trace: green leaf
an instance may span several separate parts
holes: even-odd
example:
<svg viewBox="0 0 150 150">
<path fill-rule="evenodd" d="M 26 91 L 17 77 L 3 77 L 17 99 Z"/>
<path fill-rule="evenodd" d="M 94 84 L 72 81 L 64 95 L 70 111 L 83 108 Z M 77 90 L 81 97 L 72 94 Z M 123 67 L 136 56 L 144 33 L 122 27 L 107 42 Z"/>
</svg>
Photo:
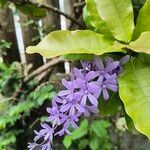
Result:
<svg viewBox="0 0 150 150">
<path fill-rule="evenodd" d="M 145 54 L 143 54 L 127 63 L 125 66 L 123 74 L 120 76 L 119 81 L 119 93 L 121 98 L 123 102 L 127 113 L 132 119 L 134 123 L 136 129 L 140 132 L 144 134 L 150 139 L 150 116 L 149 118 L 150 110 L 150 80 L 149 76 L 150 72 L 150 56 Z"/>
<path fill-rule="evenodd" d="M 107 138 L 108 137 L 107 128 L 110 127 L 111 124 L 107 121 L 103 120 L 96 120 L 98 121 L 93 121 L 91 125 L 91 128 L 90 129 L 100 138 Z"/>
<path fill-rule="evenodd" d="M 139 52 L 150 54 L 150 31 L 146 31 L 148 32 L 143 32 L 139 38 L 135 41 L 132 42 L 128 45 L 126 47 L 134 51 Z"/>
<path fill-rule="evenodd" d="M 130 0 L 94 0 L 96 1 L 96 5 L 99 13 L 99 16 L 104 20 L 115 38 L 121 41 L 129 42 L 131 40 L 132 34 L 134 27 L 134 23 L 133 10 L 132 5 Z"/>
<path fill-rule="evenodd" d="M 92 136 L 92 139 L 91 137 L 89 145 L 91 149 L 92 150 L 99 150 L 99 146 L 100 140 L 98 137 L 94 136 Z"/>
<path fill-rule="evenodd" d="M 87 10 L 87 5 L 85 5 L 85 7 L 83 9 L 83 19 L 88 29 L 93 30 L 94 30 L 94 28 L 92 24 L 91 23 L 91 19 Z"/>
<path fill-rule="evenodd" d="M 141 34 L 142 32 L 146 31 L 150 31 L 150 0 L 146 0 L 145 4 L 144 5 L 141 9 L 138 16 L 136 25 L 135 29 L 133 33 L 133 40 L 137 39 Z"/>
<path fill-rule="evenodd" d="M 83 149 L 84 150 L 88 145 L 89 144 L 89 140 L 87 139 L 81 139 L 78 145 L 78 149 L 81 150 Z"/>
<path fill-rule="evenodd" d="M 46 10 L 42 8 L 39 8 L 34 5 L 29 4 L 25 4 L 23 5 L 18 5 L 16 6 L 17 8 L 18 9 L 23 13 L 29 16 L 35 17 L 39 17 L 39 18 L 47 16 L 46 15 Z"/>
<path fill-rule="evenodd" d="M 63 141 L 64 146 L 68 149 L 71 145 L 72 144 L 72 140 L 70 136 L 67 135 L 67 137 L 66 135 Z"/>
<path fill-rule="evenodd" d="M 84 136 L 88 133 L 88 122 L 85 118 L 85 120 L 83 120 L 78 128 L 74 131 L 73 131 L 71 135 L 66 135 L 63 141 L 64 146 L 67 148 L 69 148 L 71 145 L 73 140 L 75 140 L 79 139 Z"/>
<path fill-rule="evenodd" d="M 47 36 L 36 46 L 30 46 L 28 47 L 26 52 L 31 54 L 34 53 L 39 53 L 43 56 L 47 58 L 50 58 L 62 55 L 69 54 L 84 54 L 82 53 L 90 54 L 101 55 L 105 53 L 111 52 L 115 52 L 122 51 L 120 48 L 120 44 L 118 48 L 118 43 L 114 42 L 114 41 L 109 39 L 102 35 L 88 30 L 79 30 L 73 31 L 63 30 L 61 31 L 56 31 L 52 32 Z"/>
<path fill-rule="evenodd" d="M 87 15 L 85 14 L 83 15 L 88 16 L 87 20 L 86 18 L 85 21 L 88 26 L 90 25 L 95 28 L 94 29 L 94 30 L 99 33 L 107 36 L 112 37 L 112 36 L 111 32 L 110 32 L 108 27 L 105 22 L 101 19 L 98 13 L 98 11 L 94 0 L 86 0 Z"/>
</svg>

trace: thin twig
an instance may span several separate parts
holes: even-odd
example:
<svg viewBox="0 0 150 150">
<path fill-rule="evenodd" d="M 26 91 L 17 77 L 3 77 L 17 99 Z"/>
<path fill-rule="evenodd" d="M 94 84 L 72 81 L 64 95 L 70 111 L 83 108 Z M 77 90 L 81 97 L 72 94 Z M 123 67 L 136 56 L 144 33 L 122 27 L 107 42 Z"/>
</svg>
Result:
<svg viewBox="0 0 150 150">
<path fill-rule="evenodd" d="M 64 59 L 60 57 L 58 58 L 52 59 L 52 60 L 40 67 L 24 78 L 23 82 L 25 83 L 29 81 L 35 77 L 36 76 L 45 71 L 51 67 L 61 62 L 64 62 Z"/>
</svg>

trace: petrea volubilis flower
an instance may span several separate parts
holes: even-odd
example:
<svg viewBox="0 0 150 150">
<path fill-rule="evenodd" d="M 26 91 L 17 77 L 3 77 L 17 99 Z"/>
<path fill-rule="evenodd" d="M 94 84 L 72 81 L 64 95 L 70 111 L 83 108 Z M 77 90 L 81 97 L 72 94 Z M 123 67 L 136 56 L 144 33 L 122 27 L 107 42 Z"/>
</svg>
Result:
<svg viewBox="0 0 150 150">
<path fill-rule="evenodd" d="M 38 132 L 39 131 L 34 131 L 35 135 L 34 142 L 28 145 L 29 150 L 34 150 L 38 149 L 45 150 L 52 150 L 52 141 L 55 136 L 61 136 L 65 134 L 71 134 L 68 127 L 78 128 L 78 123 L 80 116 L 84 116 L 88 117 L 89 115 L 93 113 L 95 114 L 99 112 L 98 107 L 98 100 L 101 95 L 104 100 L 108 100 L 110 96 L 109 94 L 109 90 L 114 91 L 112 92 L 117 92 L 118 89 L 117 80 L 118 75 L 123 71 L 122 65 L 128 61 L 130 57 L 126 55 L 118 61 L 114 61 L 111 57 L 107 57 L 103 60 L 97 56 L 93 61 L 81 61 L 82 68 L 78 69 L 79 68 L 74 68 L 71 75 L 71 80 L 67 81 L 66 79 L 62 79 L 62 84 L 65 89 L 59 92 L 58 95 L 53 98 L 52 102 L 52 106 L 47 108 L 49 115 L 45 123 L 41 124 L 42 129 Z"/>
</svg>

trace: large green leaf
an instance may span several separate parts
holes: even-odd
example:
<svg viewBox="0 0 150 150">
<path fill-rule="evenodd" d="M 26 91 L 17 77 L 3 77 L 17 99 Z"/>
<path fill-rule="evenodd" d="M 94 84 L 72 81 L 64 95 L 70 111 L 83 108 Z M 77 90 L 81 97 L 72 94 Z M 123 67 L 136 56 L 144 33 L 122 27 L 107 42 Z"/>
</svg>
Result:
<svg viewBox="0 0 150 150">
<path fill-rule="evenodd" d="M 150 54 L 150 31 L 146 31 L 148 32 L 143 32 L 139 38 L 135 41 L 132 42 L 128 45 L 126 47 L 133 50 L 133 51 L 145 53 Z"/>
<path fill-rule="evenodd" d="M 73 31 L 63 30 L 61 31 L 56 31 L 52 32 L 47 36 L 36 46 L 29 46 L 27 49 L 27 53 L 39 53 L 43 56 L 47 58 L 50 58 L 55 57 L 60 55 L 71 54 L 79 54 L 83 53 L 99 55 L 104 54 L 102 53 L 115 52 L 122 51 L 120 46 L 119 43 L 114 42 L 114 41 L 107 38 L 103 35 L 96 33 L 92 31 L 86 30 L 79 30 Z"/>
<path fill-rule="evenodd" d="M 146 1 L 144 5 L 141 9 L 138 16 L 136 25 L 135 29 L 133 33 L 133 38 L 134 40 L 138 38 L 142 32 L 146 31 L 150 31 L 150 0 L 146 0 Z"/>
<path fill-rule="evenodd" d="M 142 133 L 145 134 L 150 140 L 150 116 L 149 118 L 150 112 L 150 76 L 149 78 L 150 72 L 150 55 L 142 54 L 140 56 L 132 60 L 128 63 L 125 66 L 123 74 L 120 76 L 119 81 L 119 93 L 121 98 L 123 102 L 127 113 L 132 119 L 137 130 Z"/>
<path fill-rule="evenodd" d="M 86 24 L 89 24 L 87 25 L 91 24 L 91 26 L 93 26 L 95 31 L 101 34 L 112 37 L 112 35 L 109 30 L 109 29 L 106 24 L 100 17 L 98 13 L 98 11 L 95 3 L 94 0 L 86 0 L 86 4 L 87 12 L 88 19 L 85 19 Z M 85 12 L 84 15 L 85 16 L 86 16 Z"/>
<path fill-rule="evenodd" d="M 115 38 L 121 41 L 129 42 L 131 40 L 132 34 L 134 27 L 134 23 L 133 10 L 132 5 L 130 0 L 95 0 L 96 2 L 96 3 L 100 17 L 104 20 Z"/>
</svg>

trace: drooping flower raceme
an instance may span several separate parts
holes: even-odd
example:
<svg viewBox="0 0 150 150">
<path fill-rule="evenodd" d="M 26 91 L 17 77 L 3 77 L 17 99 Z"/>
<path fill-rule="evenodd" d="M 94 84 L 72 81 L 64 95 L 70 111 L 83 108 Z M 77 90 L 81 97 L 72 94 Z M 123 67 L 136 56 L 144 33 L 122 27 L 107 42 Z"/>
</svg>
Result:
<svg viewBox="0 0 150 150">
<path fill-rule="evenodd" d="M 81 61 L 82 68 L 78 69 L 79 68 L 74 68 L 71 75 L 71 80 L 69 81 L 62 79 L 62 84 L 65 89 L 59 92 L 58 95 L 53 98 L 52 102 L 52 106 L 47 108 L 49 115 L 45 123 L 41 124 L 42 128 L 39 132 L 34 130 L 35 136 L 33 143 L 29 143 L 28 148 L 31 150 L 39 149 L 44 150 L 52 150 L 52 145 L 53 137 L 57 136 L 61 136 L 65 134 L 65 133 L 70 134 L 69 127 L 76 128 L 78 127 L 79 116 L 84 116 L 88 117 L 92 113 L 98 113 L 98 100 L 101 95 L 104 100 L 108 100 L 110 96 L 109 94 L 109 90 L 114 91 L 112 92 L 117 92 L 118 88 L 117 83 L 117 77 L 123 70 L 122 65 L 128 61 L 130 57 L 128 55 L 115 62 L 111 57 L 107 57 L 103 60 L 97 56 L 93 61 Z"/>
</svg>

